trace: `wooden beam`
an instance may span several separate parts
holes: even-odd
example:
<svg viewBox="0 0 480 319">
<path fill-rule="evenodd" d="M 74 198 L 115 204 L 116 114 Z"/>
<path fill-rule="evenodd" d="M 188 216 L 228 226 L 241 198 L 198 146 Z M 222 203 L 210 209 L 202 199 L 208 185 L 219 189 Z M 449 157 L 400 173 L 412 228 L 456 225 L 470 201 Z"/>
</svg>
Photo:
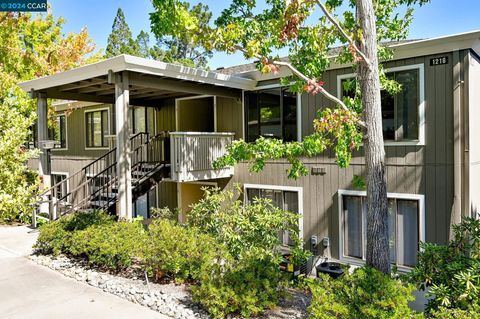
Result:
<svg viewBox="0 0 480 319">
<path fill-rule="evenodd" d="M 161 97 L 167 94 L 173 93 L 170 91 L 166 91 L 158 90 L 156 91 L 150 92 L 141 94 L 131 95 L 132 97 L 139 98 L 143 98 L 159 96 Z"/>
<path fill-rule="evenodd" d="M 94 86 L 81 89 L 77 90 L 76 93 L 94 93 L 107 91 L 111 91 L 112 95 L 113 94 L 115 89 L 114 86 L 104 85 L 105 84 L 100 84 Z"/>
<path fill-rule="evenodd" d="M 88 102 L 94 102 L 110 104 L 114 104 L 114 96 L 100 96 L 93 94 L 83 94 L 71 92 L 64 92 L 57 89 L 47 89 L 46 92 L 49 98 L 69 100 L 83 101 Z"/>
<path fill-rule="evenodd" d="M 98 84 L 104 84 L 108 82 L 105 79 L 93 78 L 92 79 L 84 80 L 75 83 L 62 86 L 59 90 L 62 91 L 69 91 L 71 90 L 83 88 Z"/>
<path fill-rule="evenodd" d="M 241 98 L 241 90 L 234 89 L 223 87 L 206 84 L 191 82 L 168 79 L 164 79 L 148 75 L 143 76 L 137 73 L 130 73 L 130 84 L 137 86 L 182 93 L 186 93 L 204 95 L 212 95 L 233 98 Z"/>
</svg>

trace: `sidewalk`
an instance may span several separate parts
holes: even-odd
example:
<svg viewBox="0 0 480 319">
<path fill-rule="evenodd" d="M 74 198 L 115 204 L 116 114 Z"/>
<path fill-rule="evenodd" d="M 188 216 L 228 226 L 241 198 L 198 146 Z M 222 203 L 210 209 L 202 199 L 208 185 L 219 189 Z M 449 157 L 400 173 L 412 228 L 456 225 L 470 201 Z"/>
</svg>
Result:
<svg viewBox="0 0 480 319">
<path fill-rule="evenodd" d="M 31 252 L 31 245 L 35 242 L 37 233 L 26 226 L 14 227 L 0 226 L 0 318 L 43 318 L 47 319 L 54 318 L 82 319 L 87 318 L 110 318 L 121 319 L 125 318 L 160 319 L 168 319 L 168 317 L 100 290 L 66 277 L 54 271 L 36 264 L 25 257 Z"/>
</svg>

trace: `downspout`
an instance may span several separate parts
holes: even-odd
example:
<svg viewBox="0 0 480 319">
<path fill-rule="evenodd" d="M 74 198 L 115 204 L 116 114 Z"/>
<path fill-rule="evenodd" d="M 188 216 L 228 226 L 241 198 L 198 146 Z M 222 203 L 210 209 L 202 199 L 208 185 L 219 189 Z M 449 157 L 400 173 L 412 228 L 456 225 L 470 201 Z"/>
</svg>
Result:
<svg viewBox="0 0 480 319">
<path fill-rule="evenodd" d="M 462 171 L 463 180 L 462 191 L 463 198 L 462 199 L 462 216 L 469 217 L 473 217 L 473 213 L 471 205 L 470 190 L 470 155 L 469 151 L 470 139 L 469 134 L 470 130 L 469 125 L 469 116 L 470 104 L 469 97 L 470 79 L 469 72 L 471 53 L 465 50 L 463 62 L 464 76 L 463 94 L 462 107 L 463 119 L 462 117 L 463 125 L 463 142 L 462 149 L 463 153 Z"/>
<path fill-rule="evenodd" d="M 463 187 L 462 172 L 463 146 L 462 148 L 463 134 L 462 116 L 463 98 L 463 88 L 464 84 L 463 75 L 463 66 L 460 57 L 460 51 L 454 51 L 453 54 L 453 133 L 453 137 L 454 183 L 454 199 L 450 221 L 450 232 L 449 236 L 451 240 L 453 235 L 451 225 L 458 224 L 461 220 L 462 212 L 464 204 L 463 203 L 462 189 Z"/>
</svg>

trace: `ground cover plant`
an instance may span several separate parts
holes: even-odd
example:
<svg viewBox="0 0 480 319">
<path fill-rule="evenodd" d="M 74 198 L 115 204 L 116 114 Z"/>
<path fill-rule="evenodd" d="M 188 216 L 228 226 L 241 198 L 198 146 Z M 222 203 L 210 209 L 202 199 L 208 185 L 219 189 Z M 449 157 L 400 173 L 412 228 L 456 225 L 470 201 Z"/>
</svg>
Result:
<svg viewBox="0 0 480 319">
<path fill-rule="evenodd" d="M 423 243 L 421 252 L 419 253 L 417 266 L 409 273 L 409 280 L 417 285 L 421 289 L 429 288 L 428 295 L 432 297 L 428 304 L 428 311 L 447 313 L 450 308 L 453 312 L 462 310 L 467 312 L 476 313 L 480 306 L 480 220 L 472 218 L 464 218 L 461 223 L 452 227 L 454 235 L 452 240 L 446 245 L 439 245 L 428 243 Z"/>
</svg>

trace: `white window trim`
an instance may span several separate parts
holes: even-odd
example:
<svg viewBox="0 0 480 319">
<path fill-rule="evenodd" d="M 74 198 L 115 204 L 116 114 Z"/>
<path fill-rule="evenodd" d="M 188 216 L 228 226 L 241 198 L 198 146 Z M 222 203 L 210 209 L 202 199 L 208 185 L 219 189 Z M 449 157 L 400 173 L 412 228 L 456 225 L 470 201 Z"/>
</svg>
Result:
<svg viewBox="0 0 480 319">
<path fill-rule="evenodd" d="M 65 176 L 65 178 L 67 186 L 67 193 L 71 192 L 70 191 L 70 181 L 68 179 L 70 175 L 68 172 L 56 171 L 51 171 L 51 175 L 61 175 Z"/>
<path fill-rule="evenodd" d="M 344 255 L 344 235 L 343 224 L 344 220 L 343 213 L 343 196 L 361 196 L 366 197 L 366 191 L 349 190 L 339 189 L 338 192 L 338 202 L 339 212 L 338 216 L 339 228 L 339 248 L 338 252 L 339 260 L 342 262 L 354 265 L 362 266 L 365 262 L 364 257 L 362 260 Z M 418 201 L 419 213 L 419 242 L 425 242 L 425 195 L 402 193 L 387 193 L 387 198 L 414 200 Z M 398 271 L 407 272 L 412 268 L 401 265 L 397 265 Z M 364 238 L 364 245 L 363 249 L 365 250 L 366 244 L 366 238 Z M 365 236 L 366 231 L 362 231 L 362 235 Z M 365 222 L 363 227 L 367 227 Z M 364 256 L 366 255 L 364 251 Z"/>
<path fill-rule="evenodd" d="M 299 238 L 303 241 L 304 229 L 304 224 L 303 220 L 304 216 L 303 207 L 303 187 L 287 186 L 275 185 L 253 184 L 243 184 L 244 199 L 244 203 L 247 203 L 247 189 L 260 189 L 277 190 L 284 191 L 297 192 L 298 196 L 298 213 L 300 216 L 299 221 Z"/>
<path fill-rule="evenodd" d="M 101 107 L 103 108 L 99 108 L 84 110 L 83 119 L 83 130 L 87 129 L 86 128 L 86 114 L 89 113 L 99 111 L 107 110 L 107 118 L 108 132 L 111 132 L 110 113 L 110 108 L 108 107 Z M 84 131 L 85 135 L 85 141 L 84 139 L 85 145 L 85 150 L 109 150 L 109 146 L 101 147 L 89 147 L 88 148 L 86 139 L 87 133 L 88 132 Z"/>
<path fill-rule="evenodd" d="M 302 124 L 301 101 L 302 93 L 297 93 L 296 117 L 297 125 L 297 141 L 300 142 L 302 141 Z M 245 109 L 245 89 L 242 92 L 242 116 L 243 124 L 244 140 L 247 140 L 246 132 L 247 126 L 246 128 Z M 283 85 L 279 83 L 267 85 L 262 86 L 258 86 L 253 89 L 247 91 L 257 91 L 261 90 L 279 88 L 283 87 L 287 87 L 289 85 Z M 290 85 L 294 84 L 294 82 L 291 82 Z"/>
<path fill-rule="evenodd" d="M 53 148 L 52 151 L 63 151 L 68 150 L 68 126 L 67 122 L 68 116 L 64 113 L 58 113 L 57 112 L 56 117 L 63 116 L 65 117 L 65 147 L 63 148 Z"/>
<path fill-rule="evenodd" d="M 419 97 L 418 116 L 419 124 L 418 128 L 419 132 L 419 139 L 410 141 L 384 141 L 385 146 L 425 146 L 425 79 L 424 64 L 423 63 L 419 64 L 415 64 L 389 68 L 385 69 L 385 73 L 419 69 Z M 357 73 L 351 73 L 347 74 L 337 75 L 337 96 L 340 100 L 342 97 L 342 89 L 341 84 L 342 80 L 348 79 L 356 77 Z"/>
</svg>

